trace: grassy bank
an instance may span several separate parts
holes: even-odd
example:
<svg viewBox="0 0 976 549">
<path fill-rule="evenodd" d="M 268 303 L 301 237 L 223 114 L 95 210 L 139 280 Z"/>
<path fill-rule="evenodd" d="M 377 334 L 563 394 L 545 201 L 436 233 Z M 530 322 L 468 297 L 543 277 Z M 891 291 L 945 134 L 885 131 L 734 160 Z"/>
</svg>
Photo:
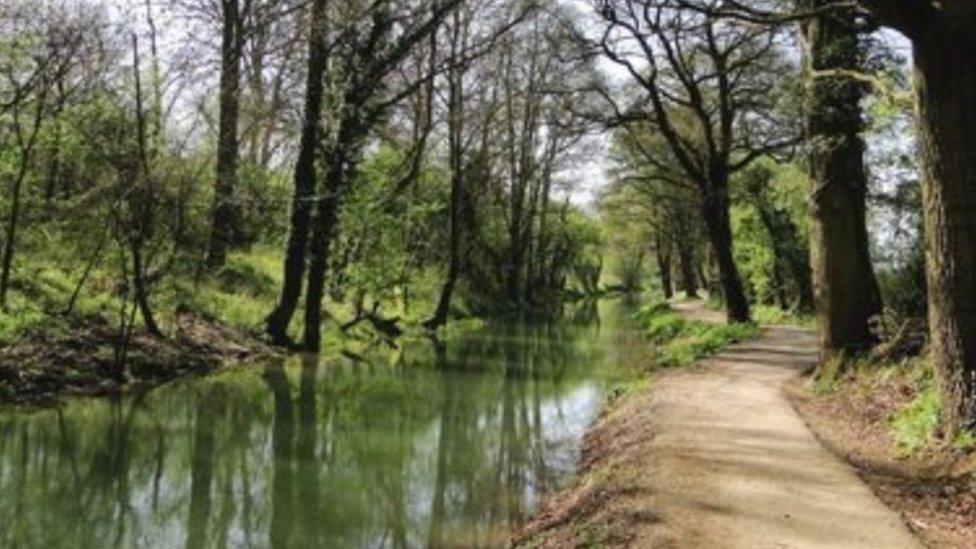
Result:
<svg viewBox="0 0 976 549">
<path fill-rule="evenodd" d="M 173 263 L 152 287 L 151 307 L 165 337 L 159 338 L 147 335 L 138 314 L 133 315 L 116 265 L 106 257 L 86 272 L 76 268 L 77 262 L 64 257 L 64 247 L 52 240 L 44 251 L 22 256 L 6 307 L 0 314 L 0 404 L 49 405 L 68 394 L 111 394 L 133 386 L 152 385 L 183 376 L 210 372 L 226 364 L 259 359 L 278 353 L 263 343 L 263 320 L 276 303 L 281 280 L 281 250 L 269 245 L 231 254 L 223 269 L 203 276 L 196 265 Z M 358 352 L 368 346 L 382 344 L 383 338 L 365 323 L 343 330 L 338 327 L 356 315 L 348 304 L 329 300 L 323 338 L 326 348 L 348 348 Z M 419 323 L 433 299 L 435 284 L 430 283 L 428 293 L 413 289 L 413 308 L 404 303 L 392 303 L 379 313 L 386 317 L 398 317 L 407 335 L 420 332 Z M 460 320 L 444 328 L 445 338 L 472 322 Z M 301 313 L 295 315 L 291 333 L 297 337 L 303 329 Z M 123 326 L 131 320 L 131 329 Z"/>
<path fill-rule="evenodd" d="M 124 297 L 127 293 L 115 266 L 106 259 L 81 272 L 69 267 L 75 263 L 60 257 L 58 242 L 51 242 L 46 253 L 33 253 L 20 263 L 6 309 L 0 315 L 0 404 L 49 405 L 68 394 L 98 395 L 115 393 L 136 386 L 149 386 L 184 376 L 210 372 L 226 364 L 258 359 L 277 354 L 258 338 L 260 322 L 275 300 L 277 260 L 271 250 L 260 249 L 232 255 L 226 268 L 212 276 L 200 277 L 192 265 L 173 264 L 154 286 L 151 303 L 164 337 L 150 337 Z"/>
<path fill-rule="evenodd" d="M 634 315 L 633 319 L 638 328 L 644 332 L 651 350 L 649 362 L 645 366 L 645 374 L 619 387 L 612 393 L 615 399 L 628 394 L 648 388 L 652 382 L 654 373 L 686 366 L 714 354 L 729 345 L 757 337 L 761 330 L 756 324 L 725 325 L 687 319 L 665 302 L 657 302 L 640 308 Z"/>
</svg>

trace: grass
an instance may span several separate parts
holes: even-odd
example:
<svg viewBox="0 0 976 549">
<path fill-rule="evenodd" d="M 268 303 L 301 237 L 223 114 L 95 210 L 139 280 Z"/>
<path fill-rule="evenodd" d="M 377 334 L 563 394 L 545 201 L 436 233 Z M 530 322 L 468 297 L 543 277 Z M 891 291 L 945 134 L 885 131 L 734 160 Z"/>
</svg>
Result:
<svg viewBox="0 0 976 549">
<path fill-rule="evenodd" d="M 911 402 L 893 414 L 890 420 L 890 430 L 895 446 L 896 453 L 901 456 L 908 457 L 918 454 L 933 444 L 940 427 L 941 401 L 937 387 L 932 383 L 922 388 Z"/>
<path fill-rule="evenodd" d="M 930 451 L 938 451 L 945 446 L 941 421 L 942 408 L 940 394 L 931 365 L 925 357 L 915 357 L 896 362 L 877 362 L 861 357 L 851 357 L 839 354 L 820 364 L 810 389 L 811 393 L 817 397 L 853 398 L 873 400 L 881 403 L 892 400 L 892 394 L 910 395 L 909 400 L 894 405 L 887 416 L 887 429 L 892 441 L 892 452 L 899 458 L 909 458 L 916 457 Z M 976 435 L 967 431 L 957 434 L 949 443 L 952 449 L 962 452 L 970 452 L 976 449 Z"/>
<path fill-rule="evenodd" d="M 643 308 L 635 314 L 635 319 L 658 349 L 653 366 L 670 368 L 684 366 L 714 354 L 729 345 L 757 337 L 762 330 L 755 323 L 726 325 L 687 320 L 671 309 L 667 303 L 656 303 Z"/>
<path fill-rule="evenodd" d="M 765 304 L 750 304 L 752 321 L 760 325 L 781 325 L 796 326 L 808 328 L 814 328 L 816 325 L 816 317 L 812 315 L 798 312 L 794 310 L 785 310 L 779 307 Z M 717 295 L 709 295 L 704 305 L 712 310 L 725 311 L 725 305 Z"/>
<path fill-rule="evenodd" d="M 816 320 L 814 316 L 793 311 L 787 311 L 775 306 L 765 305 L 753 305 L 752 312 L 753 321 L 761 325 L 787 325 L 811 328 L 816 325 Z"/>
</svg>

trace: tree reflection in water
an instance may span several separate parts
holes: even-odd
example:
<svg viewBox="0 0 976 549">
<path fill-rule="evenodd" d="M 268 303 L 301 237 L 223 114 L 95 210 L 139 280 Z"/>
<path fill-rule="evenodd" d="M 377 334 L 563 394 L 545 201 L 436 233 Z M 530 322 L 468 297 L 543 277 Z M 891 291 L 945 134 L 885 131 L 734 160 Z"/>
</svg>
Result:
<svg viewBox="0 0 976 549">
<path fill-rule="evenodd" d="M 0 416 L 0 547 L 336 547 L 505 546 L 512 527 L 523 521 L 544 493 L 558 487 L 574 469 L 580 437 L 614 383 L 633 374 L 642 347 L 637 334 L 619 326 L 620 312 L 598 314 L 593 303 L 584 310 L 568 311 L 563 323 L 546 326 L 496 326 L 444 343 L 413 341 L 394 353 L 368 353 L 361 359 L 298 357 L 281 364 L 242 368 L 213 377 L 180 383 L 120 400 L 80 401 L 52 411 Z"/>
</svg>

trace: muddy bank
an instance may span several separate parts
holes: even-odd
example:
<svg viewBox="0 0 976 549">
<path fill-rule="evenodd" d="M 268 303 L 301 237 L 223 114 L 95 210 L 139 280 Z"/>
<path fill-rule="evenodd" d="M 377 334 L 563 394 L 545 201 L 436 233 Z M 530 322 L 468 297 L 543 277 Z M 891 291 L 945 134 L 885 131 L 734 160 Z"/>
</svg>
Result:
<svg viewBox="0 0 976 549">
<path fill-rule="evenodd" d="M 900 513 L 906 523 L 929 547 L 971 549 L 976 542 L 976 455 L 960 453 L 947 446 L 939 450 L 930 450 L 910 458 L 897 456 L 889 425 L 890 417 L 913 398 L 913 388 L 896 377 L 883 384 L 868 388 L 853 382 L 842 383 L 837 391 L 825 396 L 813 396 L 808 378 L 794 380 L 784 388 L 785 393 L 810 427 L 826 446 L 855 466 L 862 477 L 885 503 Z"/>
<path fill-rule="evenodd" d="M 118 366 L 120 343 L 117 328 L 99 318 L 67 320 L 56 329 L 46 329 L 26 333 L 17 341 L 0 349 L 0 405 L 49 406 L 69 395 L 110 395 L 137 387 L 152 386 L 178 378 L 209 373 L 224 365 L 276 356 L 278 352 L 253 337 L 233 329 L 188 315 L 178 317 L 175 325 L 165 339 L 155 338 L 142 333 L 133 335 L 127 347 L 124 369 Z"/>
</svg>

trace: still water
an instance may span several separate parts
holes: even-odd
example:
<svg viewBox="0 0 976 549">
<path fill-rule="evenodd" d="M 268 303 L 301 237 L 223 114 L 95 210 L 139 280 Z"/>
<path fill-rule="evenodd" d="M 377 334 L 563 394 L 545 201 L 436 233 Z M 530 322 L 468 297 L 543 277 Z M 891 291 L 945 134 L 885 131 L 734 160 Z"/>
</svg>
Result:
<svg viewBox="0 0 976 549">
<path fill-rule="evenodd" d="M 0 413 L 0 547 L 275 547 L 504 547 L 513 529 L 524 521 L 545 495 L 570 480 L 579 456 L 581 437 L 614 386 L 636 374 L 646 351 L 619 304 L 603 303 L 550 326 L 491 325 L 437 346 L 425 341 L 406 343 L 403 348 L 337 358 L 292 358 L 285 363 L 235 369 L 215 376 L 176 383 L 142 394 L 115 400 L 76 400 L 59 409 L 32 414 Z"/>
</svg>

